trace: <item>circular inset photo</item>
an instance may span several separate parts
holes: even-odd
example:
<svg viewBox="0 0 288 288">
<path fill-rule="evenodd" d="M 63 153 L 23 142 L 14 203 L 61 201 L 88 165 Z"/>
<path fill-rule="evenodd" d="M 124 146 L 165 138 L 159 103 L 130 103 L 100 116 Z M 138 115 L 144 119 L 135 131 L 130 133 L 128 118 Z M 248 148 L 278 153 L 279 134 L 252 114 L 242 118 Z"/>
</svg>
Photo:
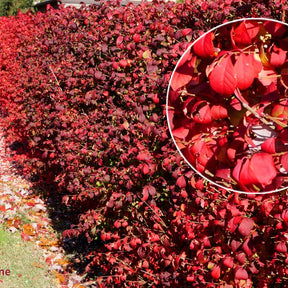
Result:
<svg viewBox="0 0 288 288">
<path fill-rule="evenodd" d="M 178 62 L 172 74 L 167 95 L 167 114 L 169 129 L 176 146 L 187 163 L 204 178 L 217 185 L 228 190 L 241 193 L 269 193 L 278 192 L 288 187 L 288 61 L 287 57 L 288 45 L 288 30 L 286 24 L 278 21 L 264 18 L 248 18 L 225 23 L 204 34 L 187 49 Z"/>
</svg>

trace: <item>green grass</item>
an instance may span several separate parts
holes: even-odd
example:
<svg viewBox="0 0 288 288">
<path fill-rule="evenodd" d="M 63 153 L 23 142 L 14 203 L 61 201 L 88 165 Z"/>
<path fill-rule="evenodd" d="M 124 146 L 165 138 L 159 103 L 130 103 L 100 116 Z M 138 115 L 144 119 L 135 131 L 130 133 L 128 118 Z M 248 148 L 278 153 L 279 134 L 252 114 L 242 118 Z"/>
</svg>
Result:
<svg viewBox="0 0 288 288">
<path fill-rule="evenodd" d="M 8 231 L 0 225 L 0 287 L 11 288 L 54 288 L 58 286 L 54 279 L 56 278 L 48 273 L 48 268 L 39 249 L 35 249 L 35 243 L 26 242 L 21 239 L 20 233 L 12 233 Z"/>
</svg>

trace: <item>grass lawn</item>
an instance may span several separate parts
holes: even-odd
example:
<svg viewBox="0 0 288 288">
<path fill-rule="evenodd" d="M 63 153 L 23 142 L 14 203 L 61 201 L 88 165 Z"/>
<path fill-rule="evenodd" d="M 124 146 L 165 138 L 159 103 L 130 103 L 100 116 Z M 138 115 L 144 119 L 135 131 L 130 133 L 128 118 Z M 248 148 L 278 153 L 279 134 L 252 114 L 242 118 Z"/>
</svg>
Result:
<svg viewBox="0 0 288 288">
<path fill-rule="evenodd" d="M 40 250 L 37 249 L 33 243 L 23 241 L 19 232 L 11 233 L 0 225 L 0 287 L 11 288 L 53 288 L 59 286 L 54 282 L 55 277 L 49 274 L 47 265 L 44 260 Z"/>
</svg>

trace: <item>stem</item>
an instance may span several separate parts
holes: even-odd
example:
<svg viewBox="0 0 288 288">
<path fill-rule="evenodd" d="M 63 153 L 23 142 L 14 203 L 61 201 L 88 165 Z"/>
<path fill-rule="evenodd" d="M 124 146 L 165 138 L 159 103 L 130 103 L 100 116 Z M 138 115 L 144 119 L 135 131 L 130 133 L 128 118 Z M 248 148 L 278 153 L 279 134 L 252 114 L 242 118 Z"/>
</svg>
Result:
<svg viewBox="0 0 288 288">
<path fill-rule="evenodd" d="M 249 106 L 249 104 L 245 102 L 241 99 L 242 97 L 241 93 L 239 89 L 240 88 L 236 88 L 235 91 L 235 96 L 245 109 L 246 109 L 262 122 L 264 124 L 270 127 L 271 127 L 271 123 L 269 122 L 264 118 L 259 115 L 253 108 Z"/>
<path fill-rule="evenodd" d="M 60 89 L 63 91 L 57 78 L 55 74 L 50 65 L 49 64 L 49 68 L 54 77 L 55 80 Z"/>
<path fill-rule="evenodd" d="M 203 172 L 206 172 L 204 173 L 213 178 L 216 176 L 208 170 L 207 169 Z"/>
<path fill-rule="evenodd" d="M 247 104 L 246 103 L 242 103 L 242 106 L 250 112 L 257 118 L 266 125 L 269 126 L 272 124 L 266 120 L 266 119 L 262 117 L 251 107 Z"/>
<path fill-rule="evenodd" d="M 282 122 L 274 117 L 273 117 L 269 115 L 265 114 L 265 117 L 277 124 L 284 128 L 288 127 L 288 125 Z"/>
<path fill-rule="evenodd" d="M 155 211 L 145 200 L 144 203 L 153 211 L 151 212 L 155 212 L 153 213 L 158 217 L 159 217 L 159 221 L 162 225 L 164 227 L 167 229 L 168 228 L 166 224 L 163 220 L 163 219 L 160 218 Z M 164 216 L 162 212 L 163 211 L 160 211 L 162 215 L 161 214 L 162 218 Z"/>
</svg>

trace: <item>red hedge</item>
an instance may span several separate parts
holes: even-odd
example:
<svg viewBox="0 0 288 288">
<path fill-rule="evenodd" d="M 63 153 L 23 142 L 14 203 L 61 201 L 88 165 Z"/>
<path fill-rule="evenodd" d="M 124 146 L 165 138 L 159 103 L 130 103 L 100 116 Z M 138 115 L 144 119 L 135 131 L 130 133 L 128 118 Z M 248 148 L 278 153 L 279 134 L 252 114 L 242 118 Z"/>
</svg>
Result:
<svg viewBox="0 0 288 288">
<path fill-rule="evenodd" d="M 23 14 L 10 18 L 0 18 L 0 93 L 2 121 L 7 142 L 14 152 L 12 159 L 27 177 L 46 189 L 47 202 L 53 207 L 60 198 L 61 207 L 72 226 L 63 232 L 64 243 L 77 239 L 82 239 L 81 257 L 87 278 L 92 277 L 101 287 L 229 287 L 283 287 L 288 275 L 285 261 L 288 254 L 283 244 L 287 239 L 286 205 L 288 200 L 285 193 L 267 196 L 244 196 L 220 191 L 199 178 L 183 161 L 170 138 L 164 113 L 167 88 L 171 73 L 184 50 L 199 34 L 227 20 L 245 17 L 262 16 L 285 20 L 286 7 L 282 1 L 256 3 L 248 1 L 187 1 L 182 4 L 156 2 L 122 7 L 113 2 L 105 2 L 98 6 L 83 7 L 79 10 L 72 8 L 49 9 L 46 14 Z"/>
</svg>

